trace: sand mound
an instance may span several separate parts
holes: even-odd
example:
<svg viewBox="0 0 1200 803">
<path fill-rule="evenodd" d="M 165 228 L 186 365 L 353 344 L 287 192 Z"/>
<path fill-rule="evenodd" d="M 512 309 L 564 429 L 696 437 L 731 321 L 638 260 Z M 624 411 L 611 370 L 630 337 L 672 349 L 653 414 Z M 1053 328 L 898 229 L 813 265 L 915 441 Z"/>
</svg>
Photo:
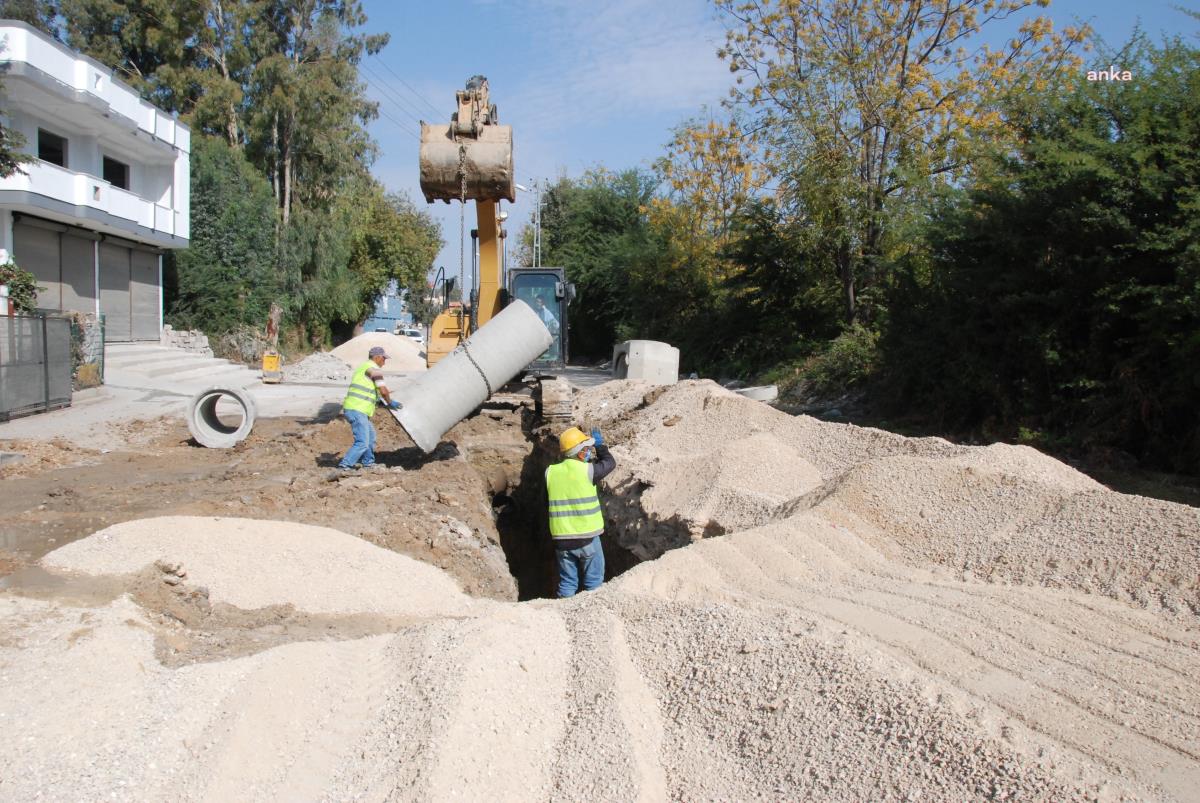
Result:
<svg viewBox="0 0 1200 803">
<path fill-rule="evenodd" d="M 996 444 L 986 447 L 959 447 L 937 438 L 911 439 L 878 430 L 790 416 L 703 380 L 662 388 L 616 381 L 584 392 L 576 399 L 581 419 L 602 423 L 618 457 L 619 467 L 607 484 L 614 491 L 609 516 L 620 545 L 646 559 L 700 538 L 742 530 L 818 506 L 837 511 L 890 556 L 916 565 L 935 564 L 971 576 L 1096 592 L 1173 613 L 1200 612 L 1200 538 L 1200 514 L 1192 507 L 1111 492 L 1071 467 L 1027 447 Z"/>
<path fill-rule="evenodd" d="M 602 490 L 610 540 L 651 558 L 597 591 L 569 600 L 515 604 L 465 600 L 441 573 L 325 529 L 231 519 L 160 519 L 117 526 L 51 554 L 49 564 L 96 572 L 133 571 L 158 558 L 181 561 L 214 596 L 248 606 L 285 602 L 326 610 L 390 610 L 431 615 L 398 623 L 395 634 L 282 644 L 250 655 L 169 669 L 156 659 L 155 644 L 189 636 L 188 628 L 129 596 L 86 611 L 0 594 L 0 723 L 0 797 L 183 799 L 860 800 L 1184 800 L 1200 788 L 1200 634 L 1196 613 L 1200 510 L 1110 492 L 1059 462 L 1022 447 L 974 448 L 786 415 L 702 381 L 662 389 L 616 381 L 578 394 L 580 418 L 603 426 L 620 466 Z"/>
<path fill-rule="evenodd" d="M 309 613 L 374 613 L 419 615 L 442 614 L 465 607 L 468 599 L 443 571 L 329 528 L 263 520 L 172 516 L 132 521 L 108 527 L 87 538 L 62 547 L 43 557 L 42 564 L 50 568 L 93 574 L 129 574 L 158 561 L 183 564 L 189 583 L 208 587 L 211 600 L 249 609 L 278 604 L 290 604 Z"/>
<path fill-rule="evenodd" d="M 389 358 L 384 367 L 384 372 L 401 372 L 422 371 L 426 369 L 424 353 L 419 345 L 408 338 L 380 332 L 371 332 L 360 335 L 333 349 L 330 353 L 337 357 L 354 369 L 368 358 L 369 349 L 378 346 L 384 348 Z"/>
</svg>

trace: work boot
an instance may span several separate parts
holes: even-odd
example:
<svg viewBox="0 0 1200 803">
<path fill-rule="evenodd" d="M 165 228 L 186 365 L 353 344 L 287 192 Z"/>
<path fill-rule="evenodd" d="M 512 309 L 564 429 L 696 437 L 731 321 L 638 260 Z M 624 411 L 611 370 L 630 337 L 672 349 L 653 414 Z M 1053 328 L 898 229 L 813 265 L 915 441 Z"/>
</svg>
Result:
<svg viewBox="0 0 1200 803">
<path fill-rule="evenodd" d="M 351 468 L 347 468 L 338 466 L 328 472 L 325 478 L 327 482 L 335 482 L 352 474 L 354 470 Z"/>
</svg>

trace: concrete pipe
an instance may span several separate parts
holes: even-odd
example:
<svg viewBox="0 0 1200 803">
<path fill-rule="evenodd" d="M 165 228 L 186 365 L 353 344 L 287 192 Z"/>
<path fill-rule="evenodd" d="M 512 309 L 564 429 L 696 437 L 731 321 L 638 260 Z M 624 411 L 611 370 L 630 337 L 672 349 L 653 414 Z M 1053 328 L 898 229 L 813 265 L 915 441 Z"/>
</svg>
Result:
<svg viewBox="0 0 1200 803">
<path fill-rule="evenodd" d="M 390 411 L 415 443 L 427 454 L 437 447 L 442 435 L 518 374 L 550 346 L 552 336 L 540 317 L 523 300 L 512 303 L 416 380 L 398 387 L 391 396 L 402 404 L 402 410 Z"/>
<path fill-rule="evenodd" d="M 775 401 L 778 397 L 778 389 L 776 385 L 768 385 L 764 386 L 757 386 L 733 390 L 735 393 L 750 399 L 766 402 Z"/>
<path fill-rule="evenodd" d="M 255 422 L 257 413 L 253 400 L 245 391 L 219 387 L 212 387 L 196 394 L 189 403 L 187 417 L 189 431 L 198 443 L 209 448 L 230 448 L 248 437 Z"/>
</svg>

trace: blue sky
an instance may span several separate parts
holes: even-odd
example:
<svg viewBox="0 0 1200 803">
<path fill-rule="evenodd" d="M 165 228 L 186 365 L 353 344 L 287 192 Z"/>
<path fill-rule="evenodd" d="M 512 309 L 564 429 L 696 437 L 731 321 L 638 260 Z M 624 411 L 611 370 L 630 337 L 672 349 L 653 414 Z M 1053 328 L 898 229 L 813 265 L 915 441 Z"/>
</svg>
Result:
<svg viewBox="0 0 1200 803">
<path fill-rule="evenodd" d="M 517 181 L 528 186 L 531 180 L 578 175 L 598 164 L 614 169 L 648 165 L 661 154 L 674 126 L 708 107 L 716 107 L 727 94 L 732 77 L 715 52 L 724 40 L 724 23 L 709 0 L 460 0 L 364 0 L 369 32 L 389 32 L 392 40 L 380 55 L 363 61 L 362 76 L 383 114 L 369 128 L 381 150 L 372 172 L 392 191 L 403 191 L 424 207 L 418 186 L 418 120 L 446 122 L 454 108 L 454 94 L 472 74 L 486 74 L 502 122 L 513 126 Z M 1117 1 L 1057 0 L 1040 12 L 1053 18 L 1056 28 L 1086 20 L 1112 46 L 1124 42 L 1138 22 L 1156 40 L 1161 32 L 1200 32 L 1200 24 L 1175 9 L 1180 5 L 1197 9 L 1196 3 L 1161 0 Z M 441 222 L 447 245 L 437 263 L 458 272 L 458 205 L 438 203 L 428 207 Z M 512 242 L 533 208 L 533 196 L 519 193 L 515 205 L 507 205 Z M 1084 70 L 1105 68 L 1092 58 L 1085 57 Z M 473 226 L 474 208 L 468 204 L 467 229 Z"/>
</svg>

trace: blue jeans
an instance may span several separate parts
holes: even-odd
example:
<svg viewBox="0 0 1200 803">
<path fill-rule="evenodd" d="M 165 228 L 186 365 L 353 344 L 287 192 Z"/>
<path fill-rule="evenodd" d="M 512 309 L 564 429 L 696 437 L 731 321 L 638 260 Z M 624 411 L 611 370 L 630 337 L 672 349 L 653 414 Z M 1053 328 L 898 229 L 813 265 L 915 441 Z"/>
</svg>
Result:
<svg viewBox="0 0 1200 803">
<path fill-rule="evenodd" d="M 573 596 L 579 591 L 586 591 L 596 589 L 603 583 L 605 571 L 604 555 L 600 540 L 600 536 L 596 536 L 592 541 L 579 548 L 564 550 L 556 550 L 559 573 L 558 597 L 563 598 Z M 582 575 L 582 587 L 579 586 Z"/>
<path fill-rule="evenodd" d="M 363 467 L 367 467 L 375 463 L 374 450 L 376 439 L 376 432 L 370 419 L 367 415 L 361 412 L 352 410 L 343 410 L 344 417 L 348 420 L 354 438 L 354 442 L 339 464 L 339 468 L 352 468 L 360 462 Z"/>
</svg>

